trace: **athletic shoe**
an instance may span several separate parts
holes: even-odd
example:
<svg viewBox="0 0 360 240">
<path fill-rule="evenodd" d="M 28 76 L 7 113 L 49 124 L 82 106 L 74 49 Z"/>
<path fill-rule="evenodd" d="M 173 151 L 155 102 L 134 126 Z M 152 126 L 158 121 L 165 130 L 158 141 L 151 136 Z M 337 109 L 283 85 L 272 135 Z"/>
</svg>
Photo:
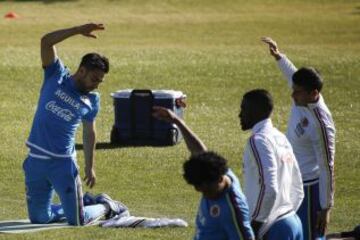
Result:
<svg viewBox="0 0 360 240">
<path fill-rule="evenodd" d="M 106 219 L 108 219 L 112 218 L 117 215 L 127 215 L 128 213 L 128 208 L 122 203 L 118 201 L 111 199 L 111 197 L 104 193 L 103 193 L 96 195 L 95 198 L 96 203 L 105 204 L 107 204 L 108 205 L 110 209 L 108 213 L 105 216 Z"/>
<path fill-rule="evenodd" d="M 88 192 L 86 192 L 83 196 L 83 202 L 84 206 L 92 205 L 96 204 L 96 201 L 95 196 Z"/>
</svg>

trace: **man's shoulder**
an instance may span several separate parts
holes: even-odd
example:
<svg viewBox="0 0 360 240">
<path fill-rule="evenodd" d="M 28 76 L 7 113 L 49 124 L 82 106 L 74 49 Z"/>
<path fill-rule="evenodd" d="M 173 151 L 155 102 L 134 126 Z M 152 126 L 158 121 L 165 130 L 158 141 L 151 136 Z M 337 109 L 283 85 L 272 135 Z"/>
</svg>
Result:
<svg viewBox="0 0 360 240">
<path fill-rule="evenodd" d="M 315 111 L 313 110 L 319 111 L 324 114 L 331 116 L 331 113 L 326 103 L 325 102 L 324 98 L 321 93 L 319 96 L 319 97 L 318 101 L 315 103 L 311 104 L 310 103 L 308 107 L 312 110 Z"/>
<path fill-rule="evenodd" d="M 288 139 L 285 134 L 278 129 L 277 128 L 273 128 L 273 130 L 271 134 L 267 135 L 268 138 L 273 137 L 271 138 L 277 139 L 281 139 L 285 141 L 288 141 Z"/>
<path fill-rule="evenodd" d="M 51 63 L 46 66 L 42 66 L 46 73 L 46 71 L 52 71 L 56 70 L 60 71 L 67 72 L 69 71 L 67 67 L 64 64 L 61 59 L 57 57 L 57 58 L 54 59 Z"/>
<path fill-rule="evenodd" d="M 52 63 L 47 66 L 43 67 L 44 71 L 44 78 L 45 82 L 52 82 L 60 84 L 65 81 L 68 79 L 66 78 L 70 78 L 70 71 L 62 62 L 59 58 L 56 58 Z"/>
<path fill-rule="evenodd" d="M 272 138 L 274 134 L 272 130 L 271 132 L 260 132 L 254 133 L 250 136 L 249 141 L 250 144 L 256 144 L 267 145 L 271 142 L 271 138 Z"/>
<path fill-rule="evenodd" d="M 88 93 L 89 99 L 90 97 L 93 98 L 99 98 L 100 97 L 100 93 L 95 91 L 92 91 Z"/>
<path fill-rule="evenodd" d="M 335 127 L 334 124 L 333 120 L 332 115 L 324 100 L 322 96 L 320 94 L 320 98 L 319 101 L 315 104 L 310 106 L 310 110 L 311 110 L 313 116 L 313 120 L 316 126 L 318 122 L 325 125 L 325 126 L 330 127 L 330 126 L 334 128 Z"/>
<path fill-rule="evenodd" d="M 95 92 L 89 92 L 87 95 L 87 96 L 89 99 L 93 104 L 99 102 L 100 100 L 100 93 L 98 92 L 93 91 Z"/>
<path fill-rule="evenodd" d="M 245 200 L 245 196 L 241 188 L 240 182 L 236 176 L 237 175 L 228 175 L 227 173 L 227 175 L 231 180 L 231 184 L 225 193 L 225 202 L 227 202 L 226 206 L 227 205 L 229 200 L 234 203 L 237 202 L 244 202 Z"/>
<path fill-rule="evenodd" d="M 250 146 L 255 155 L 260 153 L 260 157 L 264 150 L 266 152 L 269 151 L 275 151 L 280 147 L 291 148 L 291 145 L 286 135 L 279 130 L 275 128 L 273 128 L 273 129 L 265 134 L 265 133 L 260 134 L 258 133 L 254 134 L 250 140 L 249 141 Z"/>
</svg>

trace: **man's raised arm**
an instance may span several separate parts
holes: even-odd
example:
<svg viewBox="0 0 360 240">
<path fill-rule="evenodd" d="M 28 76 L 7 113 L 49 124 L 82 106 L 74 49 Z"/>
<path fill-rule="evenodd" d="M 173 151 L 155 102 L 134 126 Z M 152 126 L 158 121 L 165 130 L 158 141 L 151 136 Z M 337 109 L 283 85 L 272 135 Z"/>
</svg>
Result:
<svg viewBox="0 0 360 240">
<path fill-rule="evenodd" d="M 207 148 L 200 138 L 196 136 L 196 134 L 192 132 L 192 130 L 187 126 L 183 120 L 179 118 L 171 111 L 165 108 L 161 107 L 153 107 L 153 116 L 157 119 L 176 124 L 179 128 L 184 138 L 186 144 L 188 148 L 192 155 L 198 154 L 202 152 L 207 151 Z"/>
<path fill-rule="evenodd" d="M 90 24 L 86 24 L 70 28 L 57 30 L 46 34 L 41 38 L 41 55 L 42 65 L 44 68 L 53 63 L 56 58 L 56 51 L 55 44 L 56 44 L 74 35 L 81 34 L 87 37 L 96 38 L 96 36 L 91 32 L 98 30 L 104 30 L 104 25 L 102 24 L 88 23 Z"/>
<path fill-rule="evenodd" d="M 279 68 L 287 80 L 288 82 L 289 87 L 292 87 L 292 78 L 293 74 L 297 71 L 297 69 L 293 63 L 283 54 L 280 51 L 277 44 L 272 38 L 268 37 L 263 37 L 262 36 L 261 41 L 267 44 L 269 48 L 270 53 L 274 58 L 277 62 Z"/>
</svg>

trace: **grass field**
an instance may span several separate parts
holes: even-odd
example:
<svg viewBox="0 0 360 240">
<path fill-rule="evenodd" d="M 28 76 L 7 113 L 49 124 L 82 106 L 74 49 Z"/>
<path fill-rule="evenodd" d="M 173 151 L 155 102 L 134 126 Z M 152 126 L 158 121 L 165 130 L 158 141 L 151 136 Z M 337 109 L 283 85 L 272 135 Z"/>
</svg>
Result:
<svg viewBox="0 0 360 240">
<path fill-rule="evenodd" d="M 337 127 L 336 161 L 335 165 L 336 183 L 335 206 L 332 212 L 330 231 L 351 229 L 360 222 L 360 142 L 359 138 L 360 108 L 360 2 L 356 0 L 275 0 L 271 1 L 221 0 L 179 0 L 73 1 L 0 1 L 0 17 L 13 10 L 22 17 L 15 20 L 0 19 L 0 150 L 0 220 L 22 218 L 26 217 L 22 162 L 28 152 L 24 144 L 29 132 L 42 81 L 42 73 L 39 55 L 39 39 L 46 32 L 91 21 L 105 23 L 106 31 L 99 33 L 97 40 L 75 37 L 58 45 L 58 54 L 71 69 L 75 70 L 82 55 L 91 51 L 97 51 L 109 56 L 111 69 L 104 84 L 99 89 L 102 96 L 102 108 L 97 120 L 98 142 L 108 142 L 111 128 L 114 120 L 111 91 L 127 88 L 175 89 L 184 91 L 187 95 L 186 121 L 211 149 L 215 150 L 229 159 L 232 168 L 240 177 L 244 145 L 249 134 L 240 131 L 238 118 L 239 102 L 243 93 L 254 88 L 266 88 L 274 95 L 276 107 L 273 116 L 274 125 L 285 132 L 290 106 L 290 92 L 267 49 L 259 40 L 260 36 L 269 35 L 278 41 L 280 47 L 297 66 L 312 65 L 320 70 L 325 80 L 323 94 L 332 113 Z M 96 154 L 96 168 L 98 179 L 94 192 L 105 192 L 128 205 L 134 215 L 180 217 L 191 223 L 188 229 L 158 229 L 154 230 L 130 229 L 103 229 L 95 227 L 59 230 L 23 235 L 0 235 L 0 239 L 157 239 L 191 239 L 194 232 L 194 220 L 200 195 L 184 182 L 181 175 L 182 162 L 188 155 L 185 144 L 181 144 L 174 147 L 162 148 L 135 148 L 99 149 Z M 83 167 L 83 153 L 78 151 L 79 165 Z"/>
</svg>

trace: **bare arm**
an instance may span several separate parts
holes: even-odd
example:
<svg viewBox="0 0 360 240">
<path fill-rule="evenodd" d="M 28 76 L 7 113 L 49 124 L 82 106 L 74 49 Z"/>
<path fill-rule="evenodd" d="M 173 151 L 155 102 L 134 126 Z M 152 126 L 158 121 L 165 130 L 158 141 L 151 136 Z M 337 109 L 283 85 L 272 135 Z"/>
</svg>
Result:
<svg viewBox="0 0 360 240">
<path fill-rule="evenodd" d="M 59 43 L 68 38 L 78 34 L 81 34 L 87 37 L 96 38 L 96 36 L 91 32 L 98 30 L 104 30 L 103 24 L 96 24 L 92 23 L 70 28 L 64 29 L 59 30 L 45 34 L 41 39 L 41 57 L 43 68 L 53 63 L 57 56 L 56 51 L 55 44 Z"/>
<path fill-rule="evenodd" d="M 207 148 L 200 138 L 196 136 L 196 134 L 187 126 L 183 120 L 178 117 L 171 111 L 165 108 L 161 107 L 153 107 L 153 116 L 157 119 L 176 124 L 179 128 L 181 132 L 182 133 L 186 144 L 188 148 L 192 155 L 198 154 L 202 152 L 207 151 Z"/>
<path fill-rule="evenodd" d="M 85 161 L 85 175 L 84 180 L 87 186 L 91 188 L 95 185 L 96 181 L 96 177 L 94 168 L 95 148 L 96 142 L 96 138 L 95 121 L 93 122 L 83 121 L 83 145 Z"/>
</svg>

